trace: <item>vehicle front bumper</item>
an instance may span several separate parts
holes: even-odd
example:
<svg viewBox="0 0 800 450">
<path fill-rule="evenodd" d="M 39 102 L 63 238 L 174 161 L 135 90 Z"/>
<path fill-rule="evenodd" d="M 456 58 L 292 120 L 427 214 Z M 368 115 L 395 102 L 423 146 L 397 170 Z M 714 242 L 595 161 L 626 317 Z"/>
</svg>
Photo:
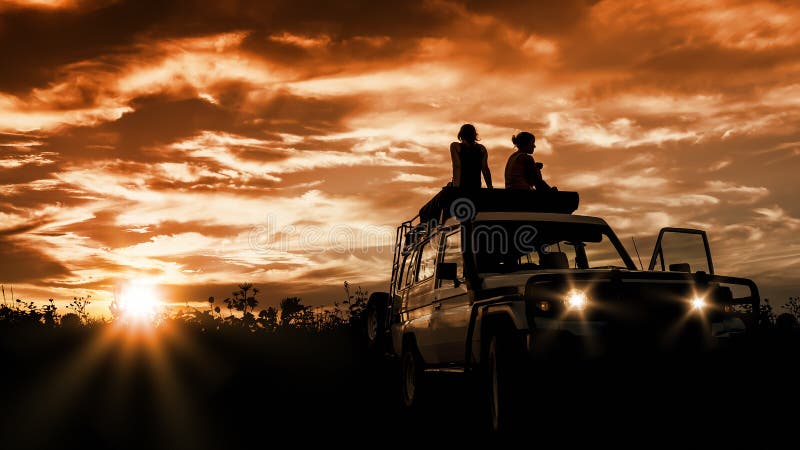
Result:
<svg viewBox="0 0 800 450">
<path fill-rule="evenodd" d="M 659 332 L 631 327 L 622 330 L 606 321 L 599 321 L 537 317 L 533 325 L 525 334 L 525 346 L 528 353 L 533 356 L 576 356 L 592 358 L 606 356 L 619 351 L 633 350 L 638 351 L 654 351 L 673 349 L 681 337 L 682 326 L 686 325 L 677 324 L 669 330 L 663 330 Z M 711 350 L 724 346 L 726 341 L 745 332 L 745 325 L 738 317 L 722 321 L 702 324 L 698 329 L 702 331 L 696 336 L 697 343 L 688 347 L 695 350 Z"/>
</svg>

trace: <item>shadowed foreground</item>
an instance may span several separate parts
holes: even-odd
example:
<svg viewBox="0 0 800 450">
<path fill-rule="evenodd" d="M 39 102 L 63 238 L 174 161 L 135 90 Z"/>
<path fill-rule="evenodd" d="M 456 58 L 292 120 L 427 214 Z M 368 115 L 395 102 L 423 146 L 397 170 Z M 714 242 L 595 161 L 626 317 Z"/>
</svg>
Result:
<svg viewBox="0 0 800 450">
<path fill-rule="evenodd" d="M 264 335 L 248 333 L 208 334 L 173 326 L 157 336 L 109 325 L 88 328 L 29 329 L 22 327 L 2 330 L 2 448 L 58 448 L 84 446 L 114 448 L 198 448 L 265 447 L 278 442 L 301 444 L 325 441 L 366 446 L 381 442 L 415 442 L 423 435 L 449 441 L 475 437 L 483 429 L 476 386 L 463 378 L 441 375 L 432 380 L 427 408 L 415 415 L 403 414 L 399 407 L 395 362 L 367 358 L 349 329 L 319 334 L 289 330 Z M 648 362 L 610 361 L 550 371 L 533 380 L 520 417 L 521 428 L 530 438 L 624 440 L 643 433 L 656 440 L 688 436 L 697 431 L 706 436 L 726 439 L 756 433 L 764 438 L 782 430 L 798 411 L 796 384 L 797 336 L 771 336 L 750 339 L 736 354 L 707 356 L 680 362 L 655 359 Z"/>
</svg>

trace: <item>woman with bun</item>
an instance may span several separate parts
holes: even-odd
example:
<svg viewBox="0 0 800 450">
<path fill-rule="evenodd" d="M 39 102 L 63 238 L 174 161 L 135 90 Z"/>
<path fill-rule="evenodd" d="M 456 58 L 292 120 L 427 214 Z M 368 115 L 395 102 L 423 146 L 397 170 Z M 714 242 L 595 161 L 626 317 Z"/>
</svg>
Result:
<svg viewBox="0 0 800 450">
<path fill-rule="evenodd" d="M 492 189 L 491 173 L 488 164 L 488 154 L 486 148 L 482 145 L 478 143 L 478 134 L 473 124 L 463 124 L 457 136 L 459 141 L 451 143 L 450 148 L 453 170 L 453 175 L 452 186 L 458 187 L 464 189 L 480 189 L 481 185 L 481 174 L 483 174 L 487 187 Z"/>
<path fill-rule="evenodd" d="M 516 150 L 508 159 L 505 170 L 505 185 L 506 189 L 534 190 L 543 191 L 555 190 L 555 187 L 551 187 L 543 180 L 541 172 L 542 164 L 535 161 L 532 155 L 536 146 L 535 143 L 535 137 L 531 132 L 524 131 L 512 136 L 512 142 L 515 146 Z"/>
</svg>

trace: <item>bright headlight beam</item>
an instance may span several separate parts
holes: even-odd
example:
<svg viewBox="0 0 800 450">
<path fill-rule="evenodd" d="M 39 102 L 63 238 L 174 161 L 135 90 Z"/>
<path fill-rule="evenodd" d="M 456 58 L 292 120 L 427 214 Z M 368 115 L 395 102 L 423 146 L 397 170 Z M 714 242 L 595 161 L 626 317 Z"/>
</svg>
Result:
<svg viewBox="0 0 800 450">
<path fill-rule="evenodd" d="M 581 310 L 585 308 L 587 300 L 586 294 L 582 291 L 573 290 L 568 293 L 567 298 L 567 306 L 572 309 Z"/>
<path fill-rule="evenodd" d="M 705 299 L 701 297 L 693 297 L 690 302 L 692 306 L 692 309 L 697 310 L 702 310 L 706 305 Z"/>
</svg>

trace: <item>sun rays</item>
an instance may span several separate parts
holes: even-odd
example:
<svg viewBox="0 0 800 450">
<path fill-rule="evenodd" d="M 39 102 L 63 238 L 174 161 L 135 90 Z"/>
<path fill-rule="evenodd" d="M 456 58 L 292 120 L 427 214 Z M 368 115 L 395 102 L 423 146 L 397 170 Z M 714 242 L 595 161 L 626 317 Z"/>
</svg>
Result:
<svg viewBox="0 0 800 450">
<path fill-rule="evenodd" d="M 43 444 L 50 438 L 37 432 L 37 426 L 82 412 L 88 397 L 100 402 L 94 409 L 98 416 L 85 419 L 104 423 L 110 436 L 123 435 L 135 439 L 137 431 L 131 420 L 134 413 L 137 421 L 149 417 L 157 422 L 163 439 L 173 447 L 185 444 L 197 449 L 206 438 L 204 417 L 199 413 L 202 409 L 190 393 L 192 388 L 219 382 L 223 360 L 194 341 L 196 336 L 177 323 L 164 318 L 156 285 L 143 280 L 134 280 L 120 287 L 117 298 L 119 313 L 118 320 L 87 325 L 66 336 L 68 349 L 75 343 L 79 350 L 66 353 L 55 362 L 53 370 L 35 379 L 21 381 L 20 387 L 36 393 L 14 409 L 20 433 L 30 437 L 31 441 Z M 104 392 L 98 401 L 91 392 Z"/>
<path fill-rule="evenodd" d="M 130 324 L 141 325 L 150 325 L 154 324 L 161 309 L 161 303 L 157 289 L 155 284 L 147 280 L 132 280 L 121 286 L 118 290 L 115 309 L 117 314 L 126 322 Z"/>
</svg>

